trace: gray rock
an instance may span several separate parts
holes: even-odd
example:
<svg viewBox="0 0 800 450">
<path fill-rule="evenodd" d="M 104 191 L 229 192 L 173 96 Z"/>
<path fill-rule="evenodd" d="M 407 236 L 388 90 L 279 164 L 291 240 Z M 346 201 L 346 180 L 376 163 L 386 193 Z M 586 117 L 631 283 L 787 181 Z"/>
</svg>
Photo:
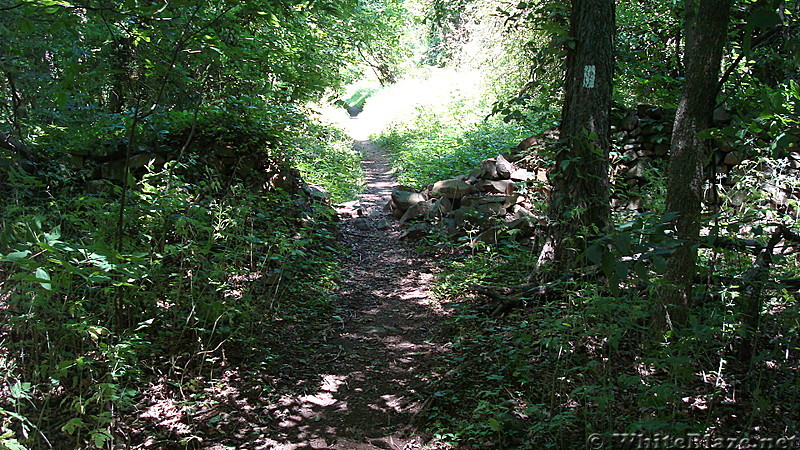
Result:
<svg viewBox="0 0 800 450">
<path fill-rule="evenodd" d="M 732 116 L 728 111 L 723 108 L 717 108 L 713 113 L 713 123 L 721 125 L 725 125 L 729 124 L 732 120 Z"/>
<path fill-rule="evenodd" d="M 428 217 L 432 219 L 440 219 L 444 217 L 451 212 L 452 212 L 453 208 L 452 202 L 446 197 L 441 197 L 432 204 L 428 213 Z"/>
<path fill-rule="evenodd" d="M 367 219 L 363 217 L 360 217 L 353 219 L 351 223 L 358 229 L 361 230 L 368 230 L 371 228 L 368 219 Z"/>
<path fill-rule="evenodd" d="M 303 187 L 303 191 L 316 201 L 327 202 L 329 199 L 329 193 L 325 189 L 319 186 L 308 184 Z"/>
<path fill-rule="evenodd" d="M 405 212 L 405 210 L 398 208 L 395 209 L 391 211 L 391 216 L 395 218 L 396 219 L 401 219 Z"/>
<path fill-rule="evenodd" d="M 653 105 L 641 103 L 636 105 L 636 111 L 638 115 L 643 116 L 649 117 L 654 119 L 658 119 L 662 118 L 664 114 L 664 110 L 660 107 L 656 105 Z"/>
<path fill-rule="evenodd" d="M 497 175 L 500 179 L 505 180 L 510 179 L 512 173 L 516 171 L 516 167 L 511 163 L 502 155 L 498 155 L 495 161 L 495 166 L 497 173 Z"/>
<path fill-rule="evenodd" d="M 421 218 L 426 216 L 430 210 L 431 206 L 431 201 L 422 201 L 415 204 L 408 208 L 400 219 L 401 224 L 406 222 L 410 220 Z"/>
<path fill-rule="evenodd" d="M 474 197 L 468 197 L 463 199 L 461 203 L 462 207 L 471 207 L 478 206 L 483 204 L 496 203 L 501 203 L 505 205 L 508 197 L 503 195 L 486 195 L 488 196 Z"/>
<path fill-rule="evenodd" d="M 535 217 L 533 213 L 526 208 L 520 205 L 515 205 L 511 208 L 515 219 L 531 218 Z"/>
<path fill-rule="evenodd" d="M 536 136 L 532 136 L 523 140 L 517 145 L 516 150 L 519 152 L 525 152 L 531 148 L 541 146 L 542 142 Z"/>
<path fill-rule="evenodd" d="M 506 199 L 503 206 L 507 209 L 512 208 L 516 205 L 525 201 L 526 197 L 519 193 L 515 193 L 505 197 Z"/>
<path fill-rule="evenodd" d="M 391 227 L 391 222 L 389 219 L 384 217 L 380 220 L 376 226 L 377 230 L 385 230 Z"/>
<path fill-rule="evenodd" d="M 477 187 L 459 179 L 449 179 L 435 182 L 430 191 L 432 196 L 445 197 L 452 199 L 456 199 L 477 192 Z"/>
<path fill-rule="evenodd" d="M 663 144 L 658 144 L 654 145 L 653 151 L 656 156 L 665 156 L 669 153 L 670 145 L 665 143 L 661 143 Z"/>
<path fill-rule="evenodd" d="M 727 154 L 724 159 L 724 163 L 728 165 L 732 166 L 736 165 L 740 163 L 744 160 L 744 155 L 740 152 L 735 150 L 728 153 Z"/>
<path fill-rule="evenodd" d="M 634 166 L 630 167 L 626 173 L 626 177 L 630 178 L 641 179 L 645 179 L 645 171 L 651 167 L 651 162 L 649 158 L 643 158 L 639 158 Z"/>
<path fill-rule="evenodd" d="M 392 192 L 391 197 L 397 207 L 404 211 L 406 210 L 415 204 L 426 200 L 425 196 L 417 192 L 412 188 L 405 186 L 396 186 Z"/>
<path fill-rule="evenodd" d="M 632 113 L 627 116 L 621 121 L 620 128 L 626 131 L 631 131 L 635 129 L 638 124 L 639 120 L 635 114 Z"/>
<path fill-rule="evenodd" d="M 401 234 L 401 239 L 418 239 L 423 237 L 431 231 L 432 227 L 429 223 L 425 222 L 421 222 L 412 225 Z"/>
<path fill-rule="evenodd" d="M 479 178 L 490 180 L 494 180 L 498 179 L 498 173 L 495 159 L 486 159 L 481 162 L 481 174 Z"/>
<path fill-rule="evenodd" d="M 514 182 L 511 180 L 488 180 L 478 184 L 478 188 L 484 192 L 502 194 L 510 194 L 515 191 Z"/>
<path fill-rule="evenodd" d="M 494 225 L 498 216 L 505 216 L 505 209 L 501 203 L 489 203 L 480 205 L 466 207 L 462 207 L 453 211 L 452 216 L 458 229 L 472 230 L 475 229 L 483 230 Z"/>
<path fill-rule="evenodd" d="M 532 180 L 536 179 L 536 174 L 525 169 L 518 169 L 510 174 L 510 179 L 514 181 L 525 181 Z"/>
<path fill-rule="evenodd" d="M 638 156 L 635 150 L 631 149 L 626 149 L 622 156 L 623 160 L 623 162 L 631 162 L 629 163 L 635 162 Z"/>
</svg>

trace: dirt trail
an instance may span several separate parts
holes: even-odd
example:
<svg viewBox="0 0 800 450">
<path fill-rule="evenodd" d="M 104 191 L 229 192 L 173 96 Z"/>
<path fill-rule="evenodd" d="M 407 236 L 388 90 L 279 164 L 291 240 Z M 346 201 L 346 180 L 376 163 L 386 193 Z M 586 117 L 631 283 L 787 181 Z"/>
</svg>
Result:
<svg viewBox="0 0 800 450">
<path fill-rule="evenodd" d="M 289 315 L 266 322 L 259 341 L 250 346 L 246 343 L 222 349 L 225 365 L 206 378 L 180 375 L 180 383 L 168 382 L 175 373 L 168 373 L 147 389 L 142 407 L 131 414 L 126 423 L 128 443 L 118 448 L 224 450 L 232 448 L 254 450 L 330 449 L 420 449 L 429 440 L 414 427 L 414 421 L 423 404 L 433 396 L 436 384 L 430 379 L 450 345 L 440 325 L 446 316 L 441 305 L 428 294 L 439 262 L 433 257 L 415 252 L 416 243 L 402 240 L 399 225 L 382 212 L 396 183 L 385 153 L 368 140 L 358 140 L 368 132 L 369 121 L 350 121 L 356 149 L 360 150 L 368 184 L 360 200 L 343 210 L 339 230 L 343 244 L 350 247 L 349 257 L 341 262 L 344 278 L 335 294 L 333 310 L 307 317 Z M 178 370 L 182 367 L 173 361 L 158 370 Z"/>
<path fill-rule="evenodd" d="M 355 146 L 361 152 L 367 176 L 367 187 L 358 204 L 351 206 L 349 213 L 353 216 L 343 221 L 340 228 L 345 243 L 351 247 L 350 258 L 344 262 L 346 275 L 338 293 L 339 309 L 337 331 L 326 339 L 313 369 L 319 376 L 319 386 L 307 395 L 284 398 L 273 413 L 282 419 L 265 448 L 284 449 L 313 448 L 348 449 L 420 449 L 425 439 L 416 432 L 411 424 L 422 403 L 432 395 L 430 381 L 426 377 L 436 363 L 436 356 L 445 352 L 446 340 L 436 332 L 443 315 L 441 307 L 428 295 L 436 264 L 413 251 L 413 243 L 402 241 L 396 221 L 388 221 L 382 211 L 395 184 L 385 153 L 369 141 L 356 141 Z"/>
</svg>

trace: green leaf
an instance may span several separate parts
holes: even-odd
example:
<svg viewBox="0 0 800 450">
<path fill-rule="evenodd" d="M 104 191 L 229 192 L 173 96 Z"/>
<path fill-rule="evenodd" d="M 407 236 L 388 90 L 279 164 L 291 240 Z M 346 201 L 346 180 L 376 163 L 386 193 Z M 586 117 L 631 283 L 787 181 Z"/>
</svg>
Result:
<svg viewBox="0 0 800 450">
<path fill-rule="evenodd" d="M 42 268 L 37 268 L 35 272 L 36 281 L 38 281 L 43 288 L 47 290 L 52 290 L 52 285 L 50 276 L 47 271 Z"/>
<path fill-rule="evenodd" d="M 0 258 L 0 261 L 7 262 L 13 262 L 18 260 L 27 258 L 31 253 L 30 251 L 26 250 L 24 251 L 12 252 Z"/>
<path fill-rule="evenodd" d="M 631 244 L 631 236 L 628 234 L 620 234 L 615 237 L 614 243 L 617 250 L 622 254 L 627 254 L 630 252 Z"/>
<path fill-rule="evenodd" d="M 641 280 L 647 280 L 649 276 L 649 273 L 646 265 L 641 261 L 637 261 L 634 265 L 634 273 L 635 271 L 637 277 Z"/>
<path fill-rule="evenodd" d="M 661 219 L 661 223 L 669 223 L 676 219 L 680 214 L 681 213 L 677 212 L 673 211 L 674 212 L 669 212 L 662 215 Z"/>
<path fill-rule="evenodd" d="M 653 266 L 657 273 L 662 273 L 665 271 L 666 267 L 666 262 L 665 258 L 656 255 L 652 257 Z"/>
<path fill-rule="evenodd" d="M 615 273 L 619 280 L 623 280 L 628 277 L 627 276 L 629 272 L 629 268 L 627 263 L 620 261 L 615 264 Z"/>
<path fill-rule="evenodd" d="M 87 425 L 81 418 L 75 417 L 67 422 L 61 429 L 64 432 L 71 435 L 77 430 L 81 429 Z"/>
<path fill-rule="evenodd" d="M 492 430 L 496 432 L 498 432 L 502 430 L 502 425 L 497 419 L 493 418 L 488 418 L 487 423 Z"/>
<path fill-rule="evenodd" d="M 609 252 L 604 252 L 602 256 L 601 266 L 604 273 L 606 277 L 611 278 L 616 276 L 616 258 Z"/>
<path fill-rule="evenodd" d="M 27 447 L 23 446 L 17 439 L 10 438 L 4 435 L 5 436 L 0 436 L 0 442 L 4 446 L 6 450 L 27 450 Z"/>
<path fill-rule="evenodd" d="M 45 242 L 52 245 L 52 244 L 56 243 L 61 236 L 61 233 L 60 226 L 57 226 L 53 228 L 50 233 L 44 233 L 43 235 Z"/>
<path fill-rule="evenodd" d="M 28 34 L 33 33 L 34 29 L 34 25 L 33 23 L 30 19 L 24 18 L 17 22 L 18 29 L 21 33 L 22 34 Z"/>
<path fill-rule="evenodd" d="M 28 392 L 31 388 L 32 384 L 28 382 L 20 382 L 18 381 L 9 388 L 9 393 L 13 398 L 18 399 L 26 399 L 30 398 L 30 394 Z"/>
<path fill-rule="evenodd" d="M 586 252 L 586 256 L 589 261 L 594 264 L 600 264 L 604 253 L 604 250 L 602 246 L 594 244 L 587 248 Z"/>
<path fill-rule="evenodd" d="M 696 133 L 696 137 L 700 138 L 701 139 L 709 139 L 717 137 L 720 134 L 718 129 L 706 129 Z"/>
<path fill-rule="evenodd" d="M 101 283 L 111 281 L 112 279 L 111 277 L 100 275 L 92 275 L 88 277 L 88 281 L 92 283 Z"/>
<path fill-rule="evenodd" d="M 38 0 L 38 4 L 42 6 L 55 6 L 72 7 L 74 6 L 70 3 L 66 1 L 58 0 Z"/>
<path fill-rule="evenodd" d="M 107 442 L 113 438 L 106 430 L 101 430 L 96 430 L 90 431 L 91 439 L 96 448 L 104 448 Z"/>
</svg>

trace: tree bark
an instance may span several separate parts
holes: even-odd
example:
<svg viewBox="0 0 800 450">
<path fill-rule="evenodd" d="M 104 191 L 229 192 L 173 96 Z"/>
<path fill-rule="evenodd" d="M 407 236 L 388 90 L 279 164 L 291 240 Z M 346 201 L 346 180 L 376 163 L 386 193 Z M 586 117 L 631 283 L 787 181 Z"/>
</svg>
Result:
<svg viewBox="0 0 800 450">
<path fill-rule="evenodd" d="M 693 278 L 696 272 L 697 247 L 693 244 L 700 235 L 704 168 L 710 154 L 709 141 L 696 136 L 700 132 L 710 128 L 717 95 L 721 60 L 732 0 L 686 0 L 685 5 L 685 15 L 686 39 L 684 63 L 686 77 L 676 115 L 670 155 L 666 204 L 667 211 L 679 213 L 674 223 L 676 236 L 682 243 L 671 256 L 665 274 L 665 284 L 658 295 L 665 314 L 657 314 L 657 325 L 662 329 L 668 325 L 681 325 L 686 322 L 692 303 Z"/>
<path fill-rule="evenodd" d="M 551 223 L 549 237 L 539 258 L 539 266 L 553 262 L 558 269 L 573 266 L 577 255 L 585 248 L 586 234 L 602 230 L 610 220 L 608 163 L 609 141 L 609 119 L 612 99 L 614 60 L 613 42 L 615 33 L 615 4 L 613 0 L 573 0 L 570 18 L 570 40 L 568 44 L 564 102 L 560 127 L 560 138 L 555 156 L 555 166 L 551 174 L 552 188 L 548 213 Z"/>
</svg>

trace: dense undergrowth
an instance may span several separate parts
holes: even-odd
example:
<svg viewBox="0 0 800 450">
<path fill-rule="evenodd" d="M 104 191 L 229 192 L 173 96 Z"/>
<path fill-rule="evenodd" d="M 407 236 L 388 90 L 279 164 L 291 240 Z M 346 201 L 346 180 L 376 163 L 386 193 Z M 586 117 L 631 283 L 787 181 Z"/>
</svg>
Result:
<svg viewBox="0 0 800 450">
<path fill-rule="evenodd" d="M 437 295 L 456 301 L 456 313 L 448 326 L 458 336 L 453 357 L 426 417 L 442 440 L 472 446 L 499 445 L 505 448 L 565 448 L 587 441 L 596 432 L 609 447 L 637 445 L 620 434 L 656 439 L 666 436 L 700 436 L 704 446 L 730 439 L 776 440 L 795 435 L 800 412 L 796 405 L 800 312 L 793 287 L 765 287 L 759 336 L 752 336 L 744 326 L 742 283 L 753 259 L 737 251 L 703 252 L 707 281 L 701 288 L 702 304 L 693 311 L 688 329 L 656 336 L 652 329 L 653 295 L 657 290 L 664 261 L 657 258 L 655 266 L 634 267 L 630 256 L 642 254 L 636 243 L 648 242 L 650 252 L 668 254 L 671 245 L 658 215 L 626 215 L 628 219 L 599 244 L 617 250 L 615 275 L 559 283 L 548 297 L 530 296 L 521 308 L 503 317 L 492 317 L 493 307 L 483 298 L 465 294 L 474 285 L 514 286 L 526 282 L 537 269 L 538 253 L 510 239 L 476 250 L 461 248 L 462 258 L 452 264 L 438 282 Z M 775 277 L 795 277 L 800 263 L 796 255 L 778 258 Z M 748 221 L 730 220 L 721 225 L 729 231 L 747 228 Z M 449 247 L 455 244 L 439 242 L 433 245 Z M 752 353 L 742 355 L 743 345 Z"/>
<path fill-rule="evenodd" d="M 652 326 L 652 301 L 644 290 L 628 289 L 614 295 L 605 288 L 574 282 L 563 282 L 555 299 L 532 299 L 518 310 L 504 317 L 491 317 L 489 307 L 463 293 L 473 283 L 505 285 L 519 283 L 536 262 L 512 246 L 500 245 L 499 249 L 456 262 L 440 282 L 440 295 L 459 300 L 459 307 L 449 326 L 458 336 L 452 370 L 442 378 L 427 418 L 442 440 L 478 446 L 490 443 L 511 448 L 563 448 L 586 442 L 596 432 L 613 448 L 636 443 L 614 435 L 627 433 L 652 439 L 667 436 L 704 436 L 706 446 L 715 443 L 707 439 L 744 438 L 778 439 L 794 435 L 800 411 L 793 400 L 798 393 L 796 370 L 797 330 L 800 313 L 793 293 L 783 290 L 773 291 L 767 303 L 753 366 L 748 366 L 736 350 L 745 337 L 741 329 L 741 317 L 732 310 L 736 297 L 735 289 L 709 292 L 709 301 L 691 317 L 691 325 L 685 332 L 654 340 Z"/>
<path fill-rule="evenodd" d="M 340 130 L 306 121 L 300 115 L 283 113 L 280 133 L 271 132 L 268 122 L 276 116 L 267 110 L 233 117 L 213 108 L 200 114 L 196 123 L 180 115 L 165 123 L 158 145 L 177 157 L 163 164 L 149 163 L 124 192 L 119 184 L 93 177 L 95 166 L 67 170 L 60 160 L 40 161 L 35 171 L 12 165 L 4 187 L 0 241 L 3 318 L 0 332 L 3 393 L 0 405 L 1 443 L 10 448 L 72 447 L 122 445 L 125 425 L 119 418 L 143 399 L 140 395 L 151 380 L 162 377 L 181 384 L 200 377 L 208 381 L 220 375 L 230 353 L 278 351 L 260 345 L 261 330 L 280 318 L 312 318 L 330 311 L 328 296 L 339 275 L 337 261 L 341 252 L 334 239 L 334 213 L 324 198 L 312 195 L 291 168 L 290 163 L 337 200 L 349 200 L 358 192 L 361 174 L 357 156 Z M 192 145 L 182 150 L 170 146 L 184 139 L 190 127 L 196 130 Z M 110 140 L 105 129 L 95 128 L 98 142 Z M 218 158 L 229 158 L 235 165 L 220 164 Z M 80 149 L 82 142 L 71 142 L 71 149 Z"/>
<path fill-rule="evenodd" d="M 3 11 L 13 26 L 0 24 L 8 56 L 0 59 L 4 77 L 0 90 L 0 392 L 0 445 L 13 449 L 147 446 L 199 446 L 205 436 L 191 427 L 189 409 L 216 401 L 208 392 L 224 393 L 220 374 L 236 364 L 252 375 L 293 348 L 301 361 L 315 350 L 313 342 L 282 342 L 284 329 L 323 326 L 336 314 L 329 295 L 338 282 L 342 251 L 335 243 L 332 211 L 317 185 L 335 202 L 350 200 L 361 188 L 359 159 L 340 130 L 310 121 L 298 105 L 330 95 L 364 111 L 358 121 L 390 122 L 375 140 L 392 154 L 400 183 L 416 187 L 473 171 L 482 159 L 506 152 L 522 139 L 558 125 L 566 50 L 576 44 L 568 32 L 569 10 L 565 2 L 516 2 L 500 6 L 488 0 L 387 2 L 257 1 L 244 2 L 202 1 L 159 3 L 124 2 L 100 9 L 66 1 L 21 2 Z M 646 211 L 616 211 L 613 223 L 578 256 L 581 273 L 553 284 L 547 295 L 523 297 L 521 306 L 503 316 L 494 316 L 486 298 L 471 293 L 473 285 L 514 286 L 535 278 L 539 248 L 508 239 L 474 247 L 434 233 L 424 244 L 457 255 L 437 281 L 436 295 L 452 303 L 453 353 L 437 372 L 436 393 L 417 420 L 446 443 L 477 448 L 577 448 L 603 441 L 607 448 L 632 447 L 664 437 L 699 437 L 700 446 L 797 437 L 800 420 L 800 311 L 796 296 L 800 264 L 796 243 L 777 246 L 765 272 L 751 272 L 758 261 L 746 245 L 765 245 L 777 228 L 798 231 L 798 125 L 797 24 L 788 2 L 739 1 L 731 24 L 719 101 L 731 123 L 703 133 L 730 146 L 740 161 L 730 173 L 735 185 L 710 176 L 703 191 L 716 201 L 705 209 L 695 304 L 685 329 L 653 328 L 655 301 L 674 241 L 664 209 L 665 169 L 656 163 L 646 165 Z M 682 2 L 618 2 L 615 100 L 631 107 L 639 102 L 673 107 L 686 80 Z M 364 69 L 376 75 L 375 83 L 350 95 L 332 91 Z M 168 393 L 172 408 L 142 417 L 156 387 Z M 156 427 L 167 416 L 183 427 L 178 431 Z M 616 184 L 614 196 L 631 195 L 628 185 Z M 718 239 L 736 244 L 712 249 Z M 770 282 L 794 278 L 794 285 Z M 547 149 L 535 157 L 548 162 Z M 546 198 L 531 203 L 544 209 Z"/>
</svg>

